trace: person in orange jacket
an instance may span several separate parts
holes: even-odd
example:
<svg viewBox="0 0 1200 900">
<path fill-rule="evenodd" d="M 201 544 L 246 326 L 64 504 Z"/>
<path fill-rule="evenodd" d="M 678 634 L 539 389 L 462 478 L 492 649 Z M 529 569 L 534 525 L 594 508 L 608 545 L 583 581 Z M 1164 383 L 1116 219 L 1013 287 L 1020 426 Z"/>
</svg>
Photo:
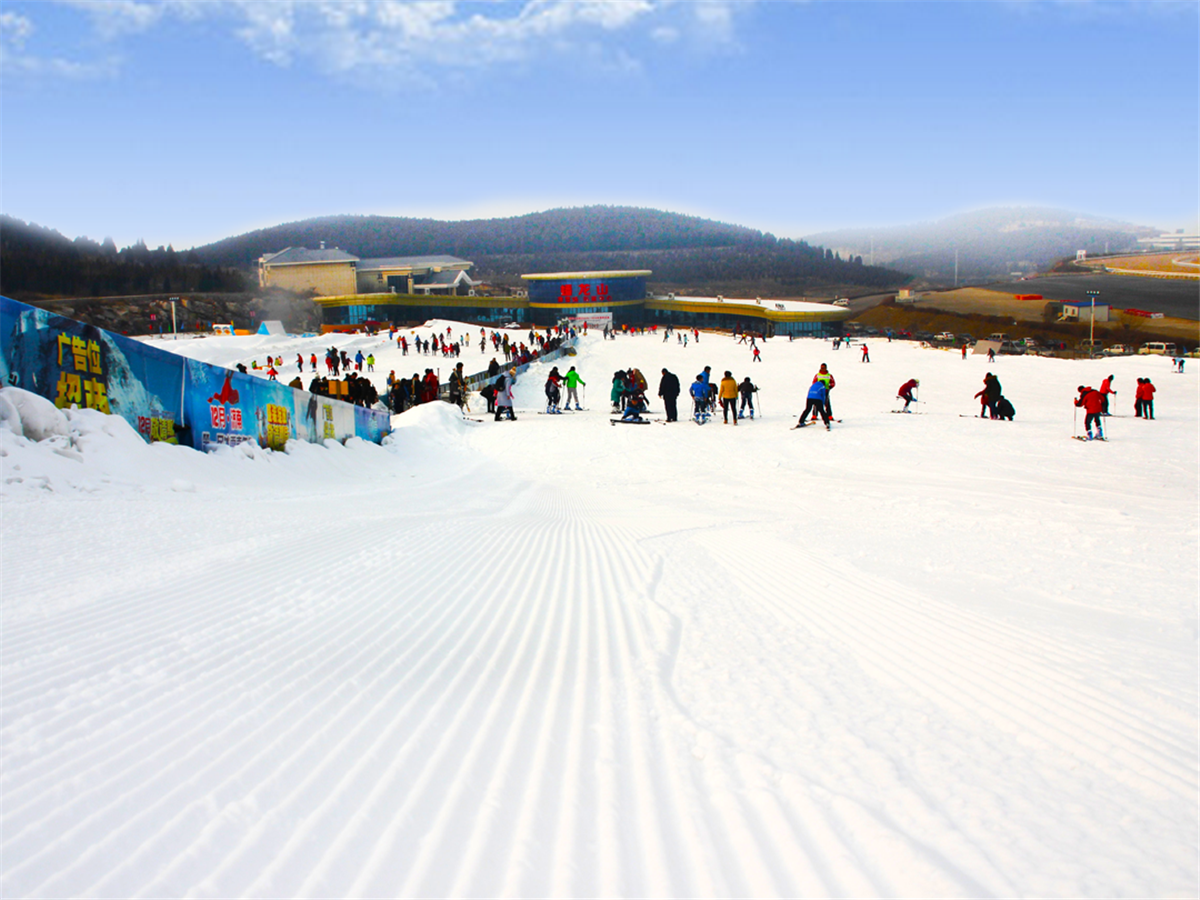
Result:
<svg viewBox="0 0 1200 900">
<path fill-rule="evenodd" d="M 733 424 L 737 426 L 737 415 L 736 402 L 739 394 L 738 385 L 731 372 L 727 370 L 719 385 L 719 396 L 722 407 L 724 424 L 728 424 L 730 412 L 733 414 Z"/>
</svg>

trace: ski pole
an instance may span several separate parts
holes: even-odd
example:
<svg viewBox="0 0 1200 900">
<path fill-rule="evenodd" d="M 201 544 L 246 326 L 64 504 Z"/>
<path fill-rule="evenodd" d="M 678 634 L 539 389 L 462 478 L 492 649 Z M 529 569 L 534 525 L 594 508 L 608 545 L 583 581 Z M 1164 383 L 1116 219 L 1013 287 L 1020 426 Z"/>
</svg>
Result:
<svg viewBox="0 0 1200 900">
<path fill-rule="evenodd" d="M 1073 437 L 1078 436 L 1078 425 L 1077 421 L 1078 417 L 1078 407 L 1075 407 L 1073 413 Z"/>
</svg>

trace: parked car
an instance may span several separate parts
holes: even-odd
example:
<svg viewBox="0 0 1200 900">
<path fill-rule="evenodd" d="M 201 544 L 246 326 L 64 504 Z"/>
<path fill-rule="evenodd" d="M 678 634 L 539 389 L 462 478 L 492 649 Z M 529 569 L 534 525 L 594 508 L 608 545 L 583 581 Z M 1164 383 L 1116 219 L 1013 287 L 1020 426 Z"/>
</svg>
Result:
<svg viewBox="0 0 1200 900">
<path fill-rule="evenodd" d="M 1027 351 L 1025 346 L 1016 342 L 1009 340 L 1001 342 L 998 353 L 1008 355 L 1024 355 Z"/>
<path fill-rule="evenodd" d="M 956 343 L 972 345 L 975 340 L 972 334 L 966 333 L 957 334 Z"/>
<path fill-rule="evenodd" d="M 917 331 L 914 336 L 918 340 L 928 342 L 932 342 L 937 339 L 933 333 L 925 331 Z"/>
<path fill-rule="evenodd" d="M 1101 352 L 1103 345 L 1102 341 L 1098 339 L 1086 339 L 1081 341 L 1076 345 L 1078 350 L 1094 354 L 1098 354 Z"/>
<path fill-rule="evenodd" d="M 955 342 L 955 334 L 948 332 L 937 333 L 935 337 L 936 340 L 946 342 Z"/>
<path fill-rule="evenodd" d="M 1003 342 L 1011 340 L 1009 333 L 997 332 L 989 335 L 987 339 L 991 341 Z"/>
<path fill-rule="evenodd" d="M 1153 342 L 1149 342 L 1143 344 L 1138 351 L 1139 354 L 1145 354 L 1164 355 L 1174 357 L 1179 356 L 1175 343 Z"/>
<path fill-rule="evenodd" d="M 1115 344 L 1102 351 L 1104 355 L 1109 356 L 1131 355 L 1135 352 L 1133 348 L 1127 345 L 1121 344 Z"/>
</svg>

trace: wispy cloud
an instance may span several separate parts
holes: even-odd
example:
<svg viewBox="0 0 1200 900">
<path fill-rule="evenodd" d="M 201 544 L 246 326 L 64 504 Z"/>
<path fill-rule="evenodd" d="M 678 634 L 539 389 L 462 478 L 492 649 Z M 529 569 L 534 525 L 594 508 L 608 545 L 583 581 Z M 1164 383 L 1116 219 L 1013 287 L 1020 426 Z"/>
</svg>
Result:
<svg viewBox="0 0 1200 900">
<path fill-rule="evenodd" d="M 10 11 L 0 13 L 0 71 L 6 75 L 22 75 L 32 77 L 46 77 L 57 79 L 88 80 L 112 75 L 118 67 L 114 58 L 110 56 L 95 60 L 84 61 L 71 59 L 55 55 L 40 55 L 29 47 L 37 29 L 32 19 L 27 16 Z"/>
<path fill-rule="evenodd" d="M 128 56 L 136 55 L 137 44 L 165 22 L 204 24 L 207 30 L 224 31 L 262 59 L 276 66 L 310 66 L 326 74 L 360 80 L 439 82 L 443 76 L 524 60 L 561 58 L 621 71 L 637 70 L 642 63 L 634 46 L 692 43 L 698 47 L 734 46 L 737 15 L 751 5 L 744 0 L 495 0 L 237 0 L 64 0 L 59 4 L 79 14 L 90 26 L 92 45 L 120 45 Z M 4 13 L 5 56 L 21 51 L 22 65 L 32 70 L 36 57 L 24 53 L 20 47 L 33 32 L 36 7 L 29 7 L 26 14 Z M 97 68 L 95 63 L 77 63 L 81 72 Z"/>
</svg>

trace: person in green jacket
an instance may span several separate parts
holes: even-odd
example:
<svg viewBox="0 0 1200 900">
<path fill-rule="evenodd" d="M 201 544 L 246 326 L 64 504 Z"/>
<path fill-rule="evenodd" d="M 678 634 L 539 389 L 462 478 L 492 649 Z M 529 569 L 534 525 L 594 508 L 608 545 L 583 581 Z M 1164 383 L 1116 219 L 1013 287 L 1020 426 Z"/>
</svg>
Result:
<svg viewBox="0 0 1200 900">
<path fill-rule="evenodd" d="M 577 386 L 581 384 L 587 386 L 577 372 L 574 366 L 571 366 L 565 377 L 565 381 L 567 389 L 567 393 L 565 406 L 569 409 L 574 397 L 575 410 L 581 410 L 577 390 Z"/>
</svg>

